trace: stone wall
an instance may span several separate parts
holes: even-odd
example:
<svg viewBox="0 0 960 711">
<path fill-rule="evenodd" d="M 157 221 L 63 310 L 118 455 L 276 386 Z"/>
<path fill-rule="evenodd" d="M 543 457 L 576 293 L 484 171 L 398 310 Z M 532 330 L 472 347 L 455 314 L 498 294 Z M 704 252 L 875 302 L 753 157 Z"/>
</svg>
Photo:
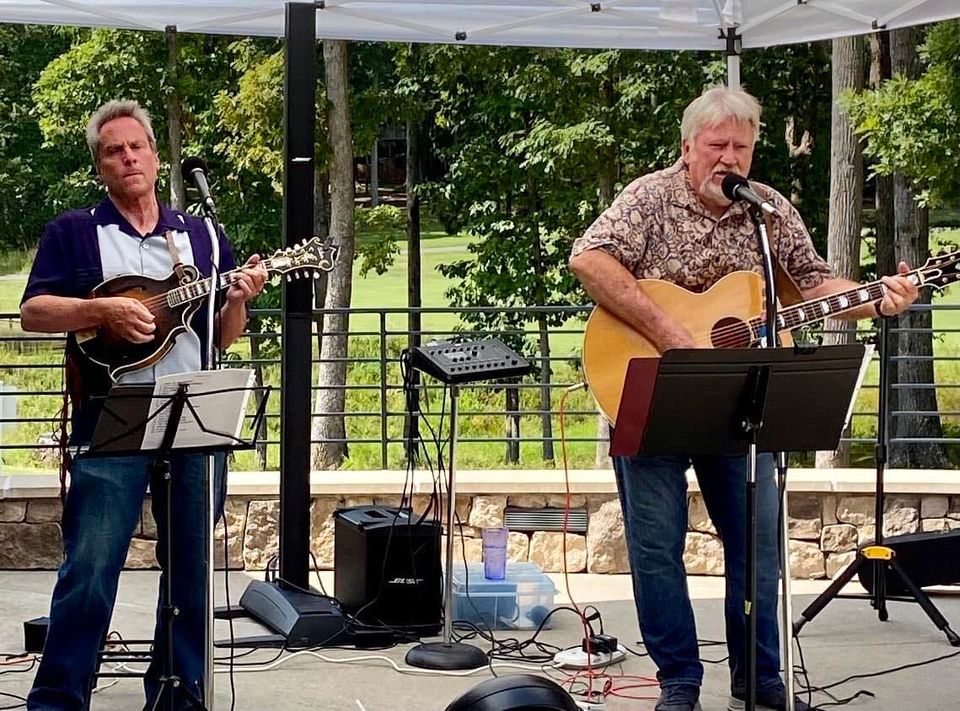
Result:
<svg viewBox="0 0 960 711">
<path fill-rule="evenodd" d="M 790 563 L 793 577 L 810 579 L 834 576 L 853 559 L 857 546 L 874 538 L 874 498 L 869 495 L 794 493 L 789 498 Z M 59 500 L 48 497 L 16 500 L 0 500 L 0 569 L 56 569 L 62 558 L 62 541 L 59 524 L 62 511 Z M 274 497 L 230 496 L 225 514 L 229 533 L 225 555 L 222 522 L 217 528 L 215 549 L 218 569 L 228 560 L 231 569 L 263 570 L 277 553 L 279 501 Z M 588 510 L 588 533 L 566 535 L 567 564 L 570 572 L 625 573 L 629 570 L 621 511 L 615 494 L 574 494 L 570 505 Z M 456 513 L 463 524 L 463 540 L 454 540 L 458 559 L 464 546 L 467 560 L 481 560 L 480 528 L 502 525 L 505 507 L 562 507 L 566 498 L 559 494 L 473 495 L 458 496 Z M 888 495 L 883 524 L 887 536 L 922 531 L 948 531 L 960 528 L 960 495 Z M 723 575 L 723 549 L 699 493 L 689 496 L 689 522 L 684 559 L 689 574 Z M 311 547 L 317 566 L 325 570 L 333 566 L 333 513 L 337 508 L 377 503 L 391 506 L 397 496 L 346 497 L 329 495 L 315 497 L 311 503 Z M 532 561 L 550 573 L 563 570 L 563 533 L 539 531 L 531 533 L 510 532 L 507 554 L 512 561 Z M 155 568 L 156 527 L 147 501 L 128 553 L 127 566 L 134 569 Z M 422 512 L 430 499 L 425 495 L 414 496 L 414 511 Z"/>
</svg>

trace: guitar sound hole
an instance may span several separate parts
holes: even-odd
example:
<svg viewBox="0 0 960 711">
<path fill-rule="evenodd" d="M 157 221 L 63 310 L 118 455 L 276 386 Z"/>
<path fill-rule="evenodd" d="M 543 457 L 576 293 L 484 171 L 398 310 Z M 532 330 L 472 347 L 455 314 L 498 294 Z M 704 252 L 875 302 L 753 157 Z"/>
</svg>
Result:
<svg viewBox="0 0 960 711">
<path fill-rule="evenodd" d="M 711 343 L 714 348 L 745 348 L 750 346 L 752 341 L 750 329 L 746 322 L 732 317 L 722 319 L 715 324 L 711 331 Z"/>
</svg>

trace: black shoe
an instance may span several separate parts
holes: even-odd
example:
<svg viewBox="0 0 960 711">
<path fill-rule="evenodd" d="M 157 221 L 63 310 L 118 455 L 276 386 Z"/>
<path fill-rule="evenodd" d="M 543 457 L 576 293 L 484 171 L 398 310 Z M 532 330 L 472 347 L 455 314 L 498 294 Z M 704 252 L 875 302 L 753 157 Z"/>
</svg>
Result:
<svg viewBox="0 0 960 711">
<path fill-rule="evenodd" d="M 783 685 L 757 691 L 756 706 L 757 711 L 786 711 L 786 692 Z M 733 692 L 728 705 L 728 711 L 743 711 L 745 707 L 745 692 Z M 820 711 L 817 707 L 811 706 L 795 695 L 794 702 L 794 711 Z"/>
<path fill-rule="evenodd" d="M 700 687 L 692 685 L 682 684 L 678 685 L 670 685 L 662 687 L 660 696 L 656 705 L 654 711 L 701 711 L 699 700 Z"/>
</svg>

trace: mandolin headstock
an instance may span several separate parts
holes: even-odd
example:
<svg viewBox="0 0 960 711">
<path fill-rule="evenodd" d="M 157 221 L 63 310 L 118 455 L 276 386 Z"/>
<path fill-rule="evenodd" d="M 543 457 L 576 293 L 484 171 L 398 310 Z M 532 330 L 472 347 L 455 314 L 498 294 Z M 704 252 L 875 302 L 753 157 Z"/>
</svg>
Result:
<svg viewBox="0 0 960 711">
<path fill-rule="evenodd" d="M 339 251 L 339 245 L 325 243 L 320 237 L 315 237 L 297 245 L 279 250 L 268 259 L 263 261 L 265 268 L 272 274 L 284 274 L 288 280 L 300 277 L 305 274 L 312 274 L 313 278 L 318 278 L 321 272 L 328 272 L 332 270 L 336 261 Z"/>
</svg>

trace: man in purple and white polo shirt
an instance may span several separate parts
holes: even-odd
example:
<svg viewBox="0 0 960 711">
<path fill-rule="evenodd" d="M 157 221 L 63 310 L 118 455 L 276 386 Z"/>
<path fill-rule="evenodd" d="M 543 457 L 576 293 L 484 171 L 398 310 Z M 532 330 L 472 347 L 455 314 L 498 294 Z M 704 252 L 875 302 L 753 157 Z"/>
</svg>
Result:
<svg viewBox="0 0 960 711">
<path fill-rule="evenodd" d="M 203 221 L 160 204 L 156 192 L 159 158 L 149 115 L 134 101 L 108 101 L 89 120 L 86 136 L 95 167 L 108 195 L 97 206 L 64 213 L 47 225 L 21 303 L 21 321 L 25 331 L 68 332 L 68 361 L 78 369 L 69 376 L 79 388 L 71 387 L 71 447 L 89 443 L 104 395 L 112 384 L 105 368 L 86 360 L 78 351 L 72 331 L 105 327 L 133 344 L 152 340 L 154 317 L 141 302 L 128 297 L 85 298 L 97 284 L 123 273 L 165 279 L 173 270 L 174 261 L 165 235 L 169 234 L 182 263 L 195 265 L 204 277 L 211 274 L 211 246 Z M 70 485 L 65 501 L 62 523 L 65 557 L 53 594 L 47 642 L 27 704 L 30 711 L 69 711 L 88 708 L 99 648 L 107 633 L 130 537 L 138 525 L 150 474 L 151 457 L 144 455 L 73 459 L 70 466 Z M 201 699 L 203 691 L 206 583 L 203 456 L 178 454 L 171 462 L 173 486 L 171 500 L 178 521 L 172 532 L 172 563 L 173 605 L 178 608 L 173 641 L 174 671 L 188 692 Z M 262 290 L 267 275 L 254 254 L 228 291 L 217 320 L 215 343 L 224 349 L 242 333 L 246 322 L 246 303 Z M 200 308 L 188 331 L 179 335 L 173 348 L 153 366 L 121 376 L 120 382 L 150 382 L 160 375 L 198 370 L 204 365 L 206 326 L 204 310 Z M 155 694 L 165 648 L 159 617 L 153 657 L 144 685 L 149 699 Z M 158 560 L 163 560 L 165 496 L 161 487 L 154 487 L 153 508 L 158 527 Z M 220 270 L 236 267 L 230 244 L 220 233 Z M 226 489 L 221 467 L 215 476 L 218 516 Z M 180 691 L 173 707 L 188 708 L 188 697 Z"/>
</svg>

